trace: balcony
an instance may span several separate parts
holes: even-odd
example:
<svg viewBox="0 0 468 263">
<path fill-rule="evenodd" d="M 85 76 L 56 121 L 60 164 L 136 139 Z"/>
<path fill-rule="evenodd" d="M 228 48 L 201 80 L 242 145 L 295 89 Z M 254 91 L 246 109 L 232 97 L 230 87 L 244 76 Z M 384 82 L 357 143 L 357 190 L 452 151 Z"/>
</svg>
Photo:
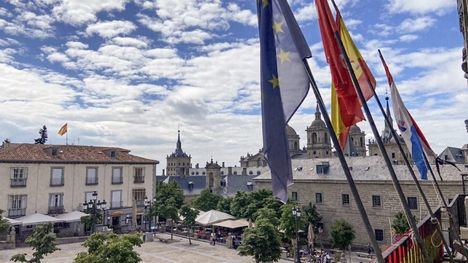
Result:
<svg viewBox="0 0 468 263">
<path fill-rule="evenodd" d="M 112 184 L 123 184 L 123 177 L 112 177 Z"/>
<path fill-rule="evenodd" d="M 110 207 L 111 209 L 122 208 L 123 206 L 123 201 L 111 201 L 110 203 Z"/>
<path fill-rule="evenodd" d="M 144 176 L 136 176 L 134 177 L 134 181 L 135 185 L 137 183 L 144 183 Z"/>
<path fill-rule="evenodd" d="M 62 206 L 52 206 L 54 207 L 49 207 L 48 210 L 48 214 L 56 215 L 57 214 L 63 214 L 64 212 L 64 207 Z"/>
<path fill-rule="evenodd" d="M 58 179 L 55 178 L 50 181 L 50 186 L 53 187 L 60 186 L 64 186 L 64 178 Z"/>
<path fill-rule="evenodd" d="M 97 185 L 98 183 L 98 182 L 97 178 L 93 179 L 87 179 L 86 181 L 86 185 Z"/>
<path fill-rule="evenodd" d="M 16 208 L 14 209 L 8 209 L 8 217 L 11 218 L 15 218 L 23 216 L 25 216 L 26 212 L 26 208 Z"/>
<path fill-rule="evenodd" d="M 144 207 L 145 205 L 145 204 L 144 200 L 135 200 L 136 206 L 139 207 Z"/>
<path fill-rule="evenodd" d="M 11 185 L 10 183 L 11 187 L 26 187 L 27 179 L 25 178 L 21 178 L 23 179 L 10 179 Z"/>
</svg>

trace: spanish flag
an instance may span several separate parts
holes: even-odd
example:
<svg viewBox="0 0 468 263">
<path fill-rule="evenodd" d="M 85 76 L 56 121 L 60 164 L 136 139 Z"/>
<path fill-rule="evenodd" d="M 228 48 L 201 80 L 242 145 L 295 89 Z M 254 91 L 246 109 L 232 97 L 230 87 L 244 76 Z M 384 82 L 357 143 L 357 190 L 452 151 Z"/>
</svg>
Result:
<svg viewBox="0 0 468 263">
<path fill-rule="evenodd" d="M 331 96 L 332 94 L 331 109 L 331 114 L 332 124 L 336 134 L 339 139 L 341 148 L 345 148 L 349 130 L 351 126 L 365 119 L 361 107 L 362 106 L 358 98 L 347 67 L 344 61 L 342 52 L 335 34 L 336 32 L 340 36 L 346 52 L 351 61 L 352 66 L 367 101 L 373 94 L 371 88 L 375 87 L 375 80 L 365 62 L 363 58 L 353 41 L 336 6 L 336 17 L 334 18 L 329 6 L 327 0 L 315 0 L 324 50 L 330 68 L 332 79 Z"/>
<path fill-rule="evenodd" d="M 62 136 L 67 133 L 68 129 L 68 125 L 66 122 L 60 129 L 58 132 L 59 135 Z"/>
</svg>

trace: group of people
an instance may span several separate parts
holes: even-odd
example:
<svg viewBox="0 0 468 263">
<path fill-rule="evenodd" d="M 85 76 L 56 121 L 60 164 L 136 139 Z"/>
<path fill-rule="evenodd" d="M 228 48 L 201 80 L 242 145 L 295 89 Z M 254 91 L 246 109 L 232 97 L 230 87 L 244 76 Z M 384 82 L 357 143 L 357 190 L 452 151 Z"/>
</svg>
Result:
<svg viewBox="0 0 468 263">
<path fill-rule="evenodd" d="M 320 252 L 314 249 L 308 254 L 310 255 L 307 255 L 309 259 L 309 262 L 326 263 L 330 263 L 332 262 L 332 258 L 329 252 L 321 249 Z"/>
</svg>

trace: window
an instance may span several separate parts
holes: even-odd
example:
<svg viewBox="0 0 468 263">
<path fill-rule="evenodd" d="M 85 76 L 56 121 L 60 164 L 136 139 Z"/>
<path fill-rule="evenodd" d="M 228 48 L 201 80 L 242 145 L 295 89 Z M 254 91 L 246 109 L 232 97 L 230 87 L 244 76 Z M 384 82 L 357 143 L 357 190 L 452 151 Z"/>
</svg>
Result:
<svg viewBox="0 0 468 263">
<path fill-rule="evenodd" d="M 247 182 L 247 187 L 248 191 L 253 191 L 253 186 L 254 188 L 253 182 L 249 182 L 251 181 Z"/>
<path fill-rule="evenodd" d="M 111 208 L 118 208 L 122 207 L 122 190 L 113 190 L 115 191 L 111 191 Z"/>
<path fill-rule="evenodd" d="M 292 200 L 294 201 L 298 201 L 298 196 L 297 192 L 292 192 Z"/>
<path fill-rule="evenodd" d="M 60 214 L 64 212 L 63 203 L 63 193 L 52 193 L 50 194 L 49 195 L 49 206 L 48 213 L 51 214 Z"/>
<path fill-rule="evenodd" d="M 396 156 L 394 152 L 391 153 L 391 158 L 393 158 L 394 160 L 395 156 Z"/>
<path fill-rule="evenodd" d="M 27 195 L 9 195 L 8 198 L 8 203 L 9 201 L 8 208 L 8 217 L 12 218 L 17 217 L 24 216 L 26 211 L 27 203 Z"/>
<path fill-rule="evenodd" d="M 113 158 L 117 157 L 116 156 L 116 151 L 111 151 L 110 153 L 110 157 Z"/>
<path fill-rule="evenodd" d="M 11 187 L 24 187 L 26 186 L 27 176 L 27 168 L 23 167 L 15 167 L 10 169 L 10 175 Z"/>
<path fill-rule="evenodd" d="M 87 167 L 86 178 L 86 185 L 94 185 L 98 184 L 98 168 L 96 167 Z"/>
<path fill-rule="evenodd" d="M 415 197 L 407 197 L 408 205 L 410 209 L 418 209 L 417 198 Z"/>
<path fill-rule="evenodd" d="M 322 204 L 323 202 L 323 198 L 322 193 L 315 193 L 315 200 L 316 204 Z"/>
<path fill-rule="evenodd" d="M 372 206 L 375 207 L 381 207 L 381 197 L 378 195 L 372 195 Z"/>
<path fill-rule="evenodd" d="M 138 167 L 134 168 L 134 183 L 144 183 L 144 168 L 142 167 Z"/>
<path fill-rule="evenodd" d="M 384 239 L 384 233 L 382 229 L 377 229 L 373 230 L 375 231 L 375 236 L 377 241 L 383 241 Z"/>
<path fill-rule="evenodd" d="M 321 164 L 317 165 L 316 164 L 316 168 L 317 174 L 328 174 L 329 169 L 330 165 L 329 162 L 322 162 Z"/>
<path fill-rule="evenodd" d="M 62 167 L 52 167 L 51 170 L 51 175 L 50 186 L 63 186 L 64 184 L 64 168 Z"/>
<path fill-rule="evenodd" d="M 136 204 L 136 205 L 140 207 L 145 205 L 144 202 L 144 201 L 146 197 L 146 191 L 143 187 L 143 189 L 132 189 L 132 200 L 135 200 Z"/>
<path fill-rule="evenodd" d="M 193 190 L 194 185 L 192 181 L 191 181 L 189 182 L 188 183 L 188 190 L 191 191 Z"/>
<path fill-rule="evenodd" d="M 259 171 L 257 171 L 257 175 L 260 175 L 262 173 Z"/>
<path fill-rule="evenodd" d="M 113 167 L 112 170 L 112 184 L 121 184 L 123 183 L 122 168 L 123 167 Z"/>
<path fill-rule="evenodd" d="M 349 194 L 342 194 L 342 205 L 346 205 L 345 206 L 349 205 L 350 201 L 349 198 Z"/>
</svg>

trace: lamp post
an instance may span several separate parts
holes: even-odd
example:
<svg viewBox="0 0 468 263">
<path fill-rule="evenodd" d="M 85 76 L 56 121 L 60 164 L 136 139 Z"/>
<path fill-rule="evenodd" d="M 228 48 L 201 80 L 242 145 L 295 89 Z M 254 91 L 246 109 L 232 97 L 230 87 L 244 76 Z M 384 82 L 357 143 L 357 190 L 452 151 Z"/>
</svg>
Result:
<svg viewBox="0 0 468 263">
<path fill-rule="evenodd" d="M 101 201 L 96 199 L 98 195 L 96 191 L 95 190 L 92 194 L 92 199 L 87 202 L 83 202 L 83 207 L 89 212 L 91 213 L 91 234 L 95 232 L 97 217 L 98 212 L 101 210 L 105 211 L 106 207 L 106 201 L 104 200 Z"/>
<path fill-rule="evenodd" d="M 301 212 L 299 208 L 295 207 L 292 210 L 293 216 L 295 217 L 296 229 L 296 250 L 294 263 L 300 263 L 299 248 L 299 219 L 301 215 Z"/>
<path fill-rule="evenodd" d="M 145 195 L 144 205 L 145 213 L 145 229 L 146 227 L 147 221 L 149 221 L 149 228 L 148 228 L 151 233 L 152 231 L 151 227 L 152 221 L 152 216 L 148 213 L 150 212 L 150 208 L 152 207 L 156 200 L 156 198 L 151 199 L 153 200 L 148 199 Z"/>
</svg>

